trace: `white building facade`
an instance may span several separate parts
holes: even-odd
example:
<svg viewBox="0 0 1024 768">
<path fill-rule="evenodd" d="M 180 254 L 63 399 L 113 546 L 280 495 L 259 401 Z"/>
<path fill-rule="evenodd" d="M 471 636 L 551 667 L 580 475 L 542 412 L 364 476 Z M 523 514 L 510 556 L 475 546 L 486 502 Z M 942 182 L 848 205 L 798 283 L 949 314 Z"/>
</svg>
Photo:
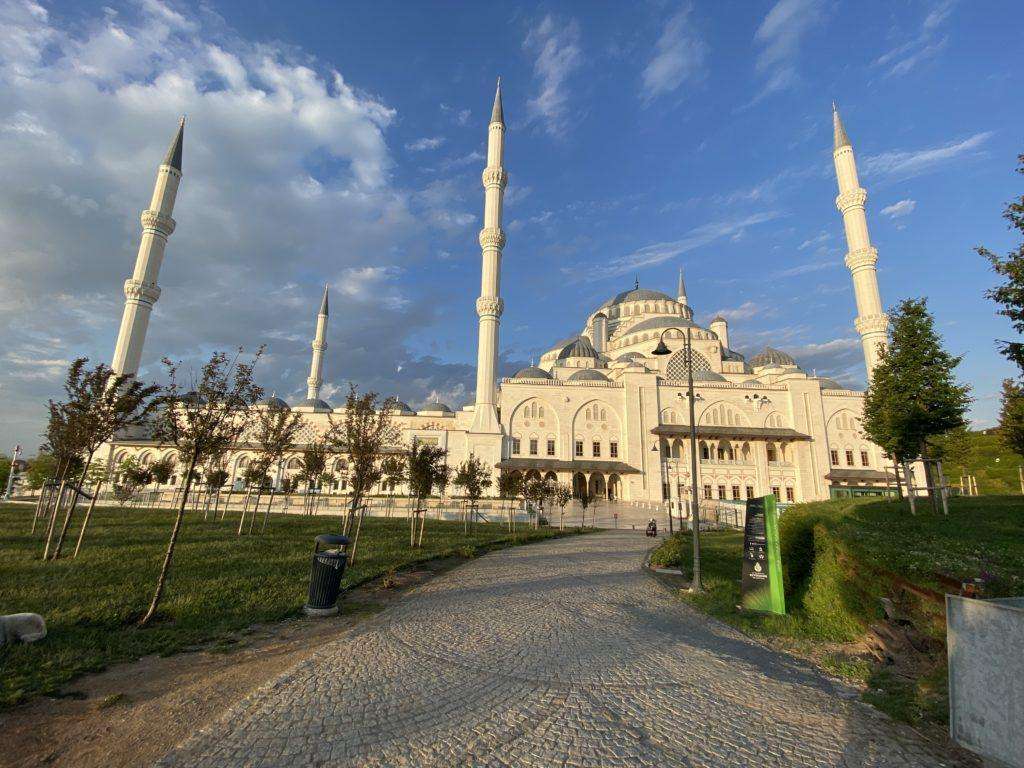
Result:
<svg viewBox="0 0 1024 768">
<path fill-rule="evenodd" d="M 406 446 L 415 440 L 447 448 L 450 466 L 474 455 L 498 470 L 551 479 L 598 498 L 656 502 L 688 500 L 691 486 L 687 371 L 691 361 L 694 376 L 699 492 L 703 498 L 737 501 L 773 493 L 783 502 L 801 502 L 838 496 L 885 493 L 892 486 L 891 463 L 862 433 L 863 393 L 847 389 L 835 381 L 808 374 L 789 354 L 770 347 L 748 358 L 729 347 L 729 322 L 721 316 L 698 326 L 681 271 L 675 295 L 634 285 L 589 311 L 575 334 L 552 345 L 536 364 L 500 380 L 497 376 L 499 322 L 504 306 L 499 290 L 505 234 L 501 227 L 503 192 L 509 179 L 504 167 L 505 128 L 499 83 L 488 129 L 484 224 L 479 237 L 482 253 L 481 292 L 476 304 L 479 334 L 476 400 L 457 411 L 437 402 L 416 411 L 399 402 L 392 415 Z M 881 307 L 875 269 L 877 253 L 869 241 L 865 211 L 866 192 L 859 186 L 853 152 L 838 114 L 834 112 L 834 155 L 840 194 L 835 202 L 843 217 L 858 313 L 855 325 L 862 338 L 868 374 L 874 368 L 888 323 Z M 278 483 L 297 474 L 302 449 L 341 417 L 341 410 L 319 398 L 328 323 L 327 291 L 317 314 L 307 400 L 290 405 L 271 397 L 261 407 L 290 407 L 303 415 L 304 425 L 294 456 L 286 461 Z M 107 456 L 114 466 L 130 456 L 148 464 L 175 452 L 142 437 L 113 443 Z M 242 444 L 228 456 L 226 468 L 232 481 L 240 479 L 256 454 L 252 446 Z M 336 491 L 345 491 L 346 458 L 338 455 L 328 463 Z M 180 177 L 180 132 L 174 162 L 164 164 Z M 122 326 L 122 339 L 144 339 L 144 334 Z M 667 355 L 652 354 L 662 338 L 671 352 Z M 141 351 L 134 342 L 129 356 L 136 365 Z M 140 259 L 151 259 L 149 246 L 140 250 Z M 692 356 L 686 350 L 687 332 L 692 340 Z M 125 357 L 120 338 L 117 359 Z"/>
</svg>

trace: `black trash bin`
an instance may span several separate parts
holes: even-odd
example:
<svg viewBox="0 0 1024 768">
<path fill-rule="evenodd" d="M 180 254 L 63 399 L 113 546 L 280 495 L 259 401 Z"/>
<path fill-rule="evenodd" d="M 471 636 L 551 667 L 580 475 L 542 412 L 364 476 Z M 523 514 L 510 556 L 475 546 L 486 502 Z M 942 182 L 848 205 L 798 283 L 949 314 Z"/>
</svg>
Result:
<svg viewBox="0 0 1024 768">
<path fill-rule="evenodd" d="M 349 543 L 348 537 L 330 534 L 316 536 L 312 560 L 308 599 L 304 609 L 306 615 L 321 616 L 335 615 L 338 611 L 337 601 L 340 589 L 340 583 L 347 561 L 346 548 Z"/>
</svg>

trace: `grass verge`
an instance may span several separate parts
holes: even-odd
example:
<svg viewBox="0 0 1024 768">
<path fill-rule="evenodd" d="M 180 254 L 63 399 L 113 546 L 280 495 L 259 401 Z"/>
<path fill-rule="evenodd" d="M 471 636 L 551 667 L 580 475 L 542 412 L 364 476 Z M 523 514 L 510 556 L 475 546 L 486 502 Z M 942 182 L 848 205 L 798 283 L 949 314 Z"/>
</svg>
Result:
<svg viewBox="0 0 1024 768">
<path fill-rule="evenodd" d="M 739 612 L 742 532 L 708 532 L 701 535 L 702 595 L 682 594 L 692 605 L 755 636 L 766 639 L 814 660 L 826 671 L 862 685 L 865 699 L 898 719 L 915 724 L 945 722 L 947 710 L 945 627 L 942 594 L 967 579 L 983 579 L 986 597 L 1024 594 L 1024 506 L 1019 497 L 972 497 L 952 500 L 949 517 L 927 511 L 911 517 L 904 501 L 840 500 L 799 505 L 788 510 L 779 521 L 787 611 L 783 617 Z M 651 564 L 679 567 L 687 579 L 692 574 L 692 539 L 687 531 L 666 541 L 652 555 Z"/>
<path fill-rule="evenodd" d="M 271 516 L 265 534 L 236 537 L 238 512 L 222 522 L 203 520 L 201 514 L 187 514 L 157 621 L 141 631 L 133 625 L 149 603 L 173 521 L 169 511 L 96 509 L 79 558 L 43 563 L 41 535 L 30 536 L 32 506 L 0 505 L 0 614 L 35 611 L 47 620 L 48 637 L 34 644 L 0 646 L 0 709 L 38 695 L 54 693 L 76 676 L 154 653 L 167 655 L 227 637 L 251 625 L 296 616 L 305 602 L 314 536 L 339 529 L 339 517 Z M 460 522 L 427 520 L 422 550 L 408 547 L 409 525 L 406 519 L 366 518 L 363 523 L 355 566 L 346 570 L 342 587 L 350 587 L 426 560 L 451 556 L 471 557 L 486 550 L 557 537 L 557 529 L 523 530 L 511 535 L 500 523 L 479 524 L 466 535 Z"/>
</svg>

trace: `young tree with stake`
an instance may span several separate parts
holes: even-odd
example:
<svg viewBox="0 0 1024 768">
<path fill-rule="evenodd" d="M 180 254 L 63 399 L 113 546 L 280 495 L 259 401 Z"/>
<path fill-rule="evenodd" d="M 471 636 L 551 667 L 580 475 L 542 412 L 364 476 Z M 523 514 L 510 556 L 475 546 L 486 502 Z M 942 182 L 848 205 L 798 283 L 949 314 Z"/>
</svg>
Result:
<svg viewBox="0 0 1024 768">
<path fill-rule="evenodd" d="M 257 447 L 273 473 L 269 499 L 262 523 L 261 531 L 265 529 L 274 498 L 277 479 L 280 475 L 285 454 L 291 450 L 303 425 L 301 414 L 291 410 L 272 399 L 270 403 L 259 409 L 256 414 L 256 421 L 251 440 Z"/>
<path fill-rule="evenodd" d="M 470 512 L 475 517 L 478 502 L 484 491 L 492 485 L 491 468 L 475 456 L 471 456 L 457 468 L 452 483 L 462 488 L 468 504 L 468 509 L 464 516 L 464 533 L 468 532 L 468 521 Z"/>
<path fill-rule="evenodd" d="M 409 452 L 407 461 L 409 490 L 414 500 L 414 506 L 410 521 L 410 547 L 421 546 L 426 515 L 424 500 L 430 495 L 440 476 L 446 469 L 444 463 L 447 456 L 447 451 L 437 446 L 423 445 L 414 440 Z M 416 522 L 420 520 L 418 543 L 416 533 Z"/>
<path fill-rule="evenodd" d="M 519 497 L 522 491 L 523 480 L 521 474 L 507 470 L 501 470 L 498 477 L 498 484 L 497 489 L 499 498 L 504 502 L 508 502 L 508 529 L 510 533 L 514 531 L 514 500 Z"/>
<path fill-rule="evenodd" d="M 164 400 L 165 404 L 156 422 L 156 435 L 159 440 L 176 445 L 186 467 L 183 493 L 150 605 L 139 624 L 144 627 L 155 615 L 164 590 L 185 511 L 194 470 L 207 456 L 224 454 L 252 425 L 255 405 L 263 394 L 253 379 L 254 368 L 263 351 L 261 347 L 250 362 L 241 361 L 242 349 L 232 358 L 221 352 L 214 353 L 202 369 L 198 377 L 193 376 L 190 388 L 195 395 L 184 395 L 179 365 L 165 359 L 168 377 Z"/>
</svg>

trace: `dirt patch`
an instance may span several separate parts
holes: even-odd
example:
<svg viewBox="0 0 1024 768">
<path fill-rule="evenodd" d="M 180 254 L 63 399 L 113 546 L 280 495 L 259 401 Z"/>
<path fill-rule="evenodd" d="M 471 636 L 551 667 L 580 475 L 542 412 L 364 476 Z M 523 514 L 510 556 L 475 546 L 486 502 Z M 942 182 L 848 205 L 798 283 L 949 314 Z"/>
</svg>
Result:
<svg viewBox="0 0 1024 768">
<path fill-rule="evenodd" d="M 453 556 L 425 563 L 407 572 L 394 573 L 356 588 L 344 596 L 338 616 L 318 619 L 302 617 L 270 625 L 260 625 L 192 652 L 165 657 L 150 656 L 72 681 L 57 697 L 44 697 L 0 714 L 0 726 L 4 747 L 0 754 L 0 767 L 25 768 L 32 766 L 72 766 L 76 768 L 125 768 L 148 765 L 259 686 L 273 679 L 329 642 L 341 639 L 361 622 L 395 602 L 417 586 L 465 561 Z"/>
</svg>

